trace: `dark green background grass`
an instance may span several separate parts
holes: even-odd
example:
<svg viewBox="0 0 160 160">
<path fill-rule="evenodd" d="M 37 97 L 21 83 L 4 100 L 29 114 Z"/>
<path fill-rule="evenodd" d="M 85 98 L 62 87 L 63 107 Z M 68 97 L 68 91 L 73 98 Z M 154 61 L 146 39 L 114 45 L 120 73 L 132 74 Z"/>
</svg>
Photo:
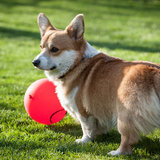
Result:
<svg viewBox="0 0 160 160">
<path fill-rule="evenodd" d="M 40 36 L 36 21 L 38 12 L 43 12 L 49 17 L 51 21 L 57 28 L 64 29 L 76 14 L 83 13 L 85 17 L 85 23 L 86 27 L 85 34 L 86 39 L 97 49 L 106 52 L 110 55 L 122 58 L 126 60 L 145 60 L 160 63 L 160 2 L 155 0 L 78 0 L 19 0 L 0 0 L 0 159 L 15 159 L 19 160 L 24 159 L 59 159 L 98 159 L 160 159 L 160 130 L 157 129 L 155 132 L 146 136 L 142 136 L 142 140 L 134 147 L 133 155 L 129 157 L 125 156 L 115 157 L 108 156 L 107 153 L 112 150 L 118 148 L 120 141 L 120 136 L 116 130 L 114 130 L 105 135 L 97 137 L 95 141 L 81 146 L 74 143 L 75 139 L 82 135 L 80 126 L 68 115 L 59 123 L 49 126 L 39 124 L 30 119 L 25 111 L 23 103 L 23 97 L 28 86 L 34 81 L 45 77 L 42 71 L 36 70 L 32 65 L 32 60 L 40 51 L 39 44 L 40 40 Z"/>
</svg>

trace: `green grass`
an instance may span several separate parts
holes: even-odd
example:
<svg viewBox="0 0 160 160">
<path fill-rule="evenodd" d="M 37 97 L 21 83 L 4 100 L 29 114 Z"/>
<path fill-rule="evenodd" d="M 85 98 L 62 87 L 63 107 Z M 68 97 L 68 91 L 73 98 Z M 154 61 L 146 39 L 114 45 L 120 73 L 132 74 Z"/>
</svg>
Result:
<svg viewBox="0 0 160 160">
<path fill-rule="evenodd" d="M 39 47 L 40 37 L 39 31 L 36 22 L 37 14 L 42 11 L 48 16 L 53 24 L 58 28 L 64 29 L 76 14 L 81 13 L 85 14 L 85 27 L 86 25 L 85 35 L 86 39 L 95 47 L 100 50 L 106 52 L 110 55 L 122 58 L 126 60 L 145 60 L 160 63 L 160 1 L 152 0 L 83 0 L 1 0 L 0 3 L 0 111 L 0 159 L 15 159 L 19 160 L 23 159 L 45 159 L 55 159 L 59 160 L 64 159 L 93 159 L 118 159 L 160 159 L 160 130 L 157 129 L 155 132 L 146 136 L 142 136 L 142 140 L 134 147 L 133 155 L 128 157 L 127 156 L 113 157 L 107 155 L 108 152 L 119 147 L 120 140 L 120 136 L 118 132 L 114 130 L 105 135 L 97 137 L 95 141 L 81 146 L 74 143 L 75 139 L 81 137 L 82 134 L 80 126 L 68 115 L 59 123 L 49 126 L 36 123 L 29 117 L 25 111 L 23 103 L 23 99 L 26 89 L 30 84 L 38 79 L 45 77 L 42 71 L 34 69 L 31 63 L 33 59 L 40 51 Z"/>
</svg>

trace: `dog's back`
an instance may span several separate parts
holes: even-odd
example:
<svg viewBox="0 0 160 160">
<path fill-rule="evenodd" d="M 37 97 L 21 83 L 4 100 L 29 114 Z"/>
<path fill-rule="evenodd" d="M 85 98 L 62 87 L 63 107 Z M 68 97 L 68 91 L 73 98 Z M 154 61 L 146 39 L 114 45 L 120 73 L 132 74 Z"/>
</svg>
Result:
<svg viewBox="0 0 160 160">
<path fill-rule="evenodd" d="M 68 75 L 66 75 L 66 79 L 70 82 L 65 86 L 72 86 L 71 88 L 75 87 L 71 85 L 79 86 L 80 90 L 77 94 L 77 101 L 79 110 L 85 117 L 88 113 L 94 116 L 99 121 L 102 126 L 106 125 L 107 127 L 111 125 L 108 123 L 115 121 L 115 118 L 120 116 L 130 118 L 125 120 L 125 123 L 129 123 L 128 126 L 132 127 L 131 123 L 134 123 L 132 128 L 138 136 L 141 132 L 147 133 L 155 128 L 160 126 L 160 102 L 159 98 L 160 94 L 160 67 L 154 63 L 146 62 L 129 62 L 102 54 L 100 54 L 92 58 L 92 60 L 88 60 L 88 64 L 86 66 L 82 63 L 83 66 L 78 66 Z M 72 77 L 75 77 L 74 81 L 71 81 Z M 81 72 L 79 70 L 83 68 Z M 79 75 L 77 76 L 78 71 Z M 84 102 L 80 104 L 80 102 Z"/>
</svg>

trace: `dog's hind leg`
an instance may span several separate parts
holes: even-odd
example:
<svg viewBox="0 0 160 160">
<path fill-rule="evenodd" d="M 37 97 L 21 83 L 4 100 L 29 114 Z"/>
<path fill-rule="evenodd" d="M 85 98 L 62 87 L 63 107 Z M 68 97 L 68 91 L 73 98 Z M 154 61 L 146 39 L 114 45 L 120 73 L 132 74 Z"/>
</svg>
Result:
<svg viewBox="0 0 160 160">
<path fill-rule="evenodd" d="M 134 130 L 134 126 L 130 118 L 131 115 L 127 113 L 120 113 L 118 116 L 118 121 L 117 126 L 118 124 L 118 130 L 121 135 L 121 142 L 119 148 L 117 150 L 109 152 L 108 154 L 111 155 L 115 156 L 118 155 L 130 155 L 132 152 L 132 146 L 136 144 L 137 143 L 139 138 L 139 134 L 137 134 Z"/>
</svg>

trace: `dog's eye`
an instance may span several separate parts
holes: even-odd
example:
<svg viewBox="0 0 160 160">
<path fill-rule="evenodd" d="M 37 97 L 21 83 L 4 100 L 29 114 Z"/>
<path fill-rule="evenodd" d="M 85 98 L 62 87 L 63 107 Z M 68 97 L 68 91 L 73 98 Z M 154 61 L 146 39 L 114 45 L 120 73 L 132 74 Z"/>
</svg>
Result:
<svg viewBox="0 0 160 160">
<path fill-rule="evenodd" d="M 55 47 L 53 47 L 49 50 L 52 52 L 57 52 L 59 49 Z"/>
</svg>

